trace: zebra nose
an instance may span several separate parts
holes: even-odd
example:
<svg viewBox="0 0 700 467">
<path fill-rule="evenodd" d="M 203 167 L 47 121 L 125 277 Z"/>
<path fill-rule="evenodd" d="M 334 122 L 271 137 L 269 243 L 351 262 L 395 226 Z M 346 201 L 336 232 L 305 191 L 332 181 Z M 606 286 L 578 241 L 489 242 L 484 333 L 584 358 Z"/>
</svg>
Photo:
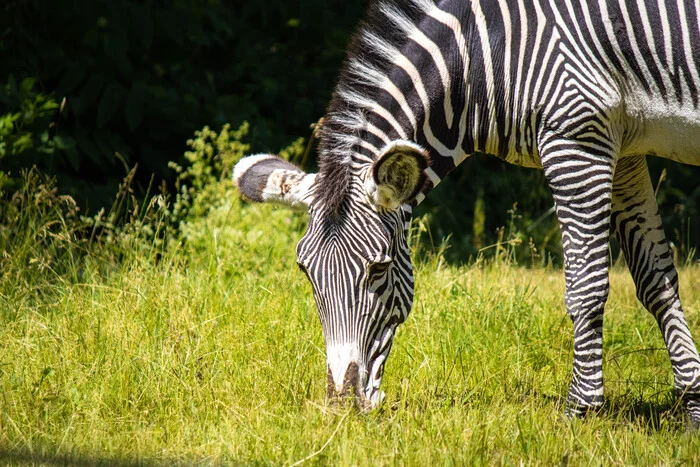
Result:
<svg viewBox="0 0 700 467">
<path fill-rule="evenodd" d="M 359 365 L 355 362 L 351 362 L 347 367 L 345 374 L 338 385 L 329 365 L 327 377 L 327 395 L 329 399 L 334 402 L 343 399 L 353 398 L 354 403 L 362 405 L 361 391 L 359 386 L 360 378 Z"/>
</svg>

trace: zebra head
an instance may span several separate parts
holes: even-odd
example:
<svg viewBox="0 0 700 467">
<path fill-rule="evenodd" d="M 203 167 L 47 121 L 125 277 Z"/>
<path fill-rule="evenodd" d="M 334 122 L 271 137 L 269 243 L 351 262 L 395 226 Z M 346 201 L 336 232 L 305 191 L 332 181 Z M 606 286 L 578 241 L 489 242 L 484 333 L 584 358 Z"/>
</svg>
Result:
<svg viewBox="0 0 700 467">
<path fill-rule="evenodd" d="M 243 196 L 256 202 L 277 202 L 307 208 L 310 216 L 307 230 L 297 247 L 297 263 L 311 283 L 326 343 L 328 396 L 332 400 L 349 395 L 361 409 L 374 407 L 383 399 L 383 393 L 378 389 L 397 326 L 407 318 L 413 299 L 413 273 L 407 242 L 412 202 L 425 184 L 428 157 L 426 151 L 409 141 L 395 141 L 383 149 L 376 160 L 361 165 L 355 169 L 348 167 L 343 181 L 325 174 L 323 168 L 319 174 L 307 174 L 293 165 L 273 155 L 261 154 L 244 158 L 235 167 L 234 180 Z"/>
</svg>

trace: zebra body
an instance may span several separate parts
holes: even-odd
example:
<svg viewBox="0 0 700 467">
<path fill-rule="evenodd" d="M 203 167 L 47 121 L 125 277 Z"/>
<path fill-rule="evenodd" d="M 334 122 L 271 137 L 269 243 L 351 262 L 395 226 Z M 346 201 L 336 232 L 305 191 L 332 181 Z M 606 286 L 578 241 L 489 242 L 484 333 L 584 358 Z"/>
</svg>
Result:
<svg viewBox="0 0 700 467">
<path fill-rule="evenodd" d="M 539 143 L 551 129 L 556 135 L 581 138 L 587 130 L 576 125 L 590 122 L 596 137 L 615 143 L 618 156 L 653 154 L 692 164 L 700 164 L 700 115 L 698 111 L 700 51 L 689 47 L 700 42 L 698 23 L 700 5 L 694 4 L 692 25 L 670 41 L 655 36 L 652 31 L 668 31 L 667 17 L 650 17 L 651 10 L 668 11 L 663 2 L 635 2 L 637 16 L 646 11 L 641 28 L 647 41 L 629 39 L 629 33 L 638 34 L 631 23 L 632 11 L 615 11 L 602 0 L 596 16 L 583 8 L 588 2 L 536 1 L 455 1 L 419 2 L 426 15 L 416 24 L 397 11 L 386 10 L 386 21 L 376 27 L 380 29 L 393 20 L 392 27 L 401 28 L 413 40 L 405 53 L 370 27 L 360 33 L 359 58 L 351 58 L 345 72 L 348 79 L 338 87 L 339 101 L 353 106 L 350 111 L 340 112 L 341 120 L 357 118 L 357 107 L 370 114 L 378 106 L 392 116 L 390 120 L 381 115 L 371 136 L 386 142 L 397 137 L 414 140 L 431 149 L 431 180 L 438 182 L 469 155 L 478 152 L 493 154 L 517 165 L 542 168 Z M 368 54 L 384 59 L 393 57 L 395 67 L 390 73 L 367 63 Z M 425 80 L 414 63 L 429 63 L 433 79 Z M 365 120 L 344 126 L 357 136 L 365 129 Z M 385 89 L 383 93 L 366 92 L 365 86 Z M 409 76 L 411 84 L 407 90 L 400 85 Z M 332 145 L 339 138 L 328 135 Z M 654 9 L 644 3 L 658 5 Z M 375 94 L 372 102 L 367 95 Z"/>
<path fill-rule="evenodd" d="M 637 296 L 658 321 L 668 347 L 677 391 L 684 397 L 693 423 L 700 422 L 700 361 L 678 298 L 678 280 L 659 217 L 644 154 L 652 154 L 700 166 L 700 5 L 699 1 L 623 0 L 490 0 L 396 1 L 384 0 L 373 3 L 352 44 L 322 128 L 318 174 L 308 174 L 271 155 L 259 155 L 241 160 L 233 176 L 243 195 L 257 201 L 277 201 L 308 206 L 310 214 L 309 228 L 296 249 L 299 262 L 312 284 L 327 344 L 329 394 L 353 394 L 366 406 L 380 400 L 379 384 L 395 330 L 410 312 L 414 284 L 405 236 L 412 207 L 464 159 L 475 152 L 487 152 L 517 165 L 542 168 L 553 194 L 563 242 L 567 310 L 574 322 L 574 368 L 567 409 L 574 416 L 603 404 L 602 351 L 602 317 L 608 292 L 609 234 L 615 231 L 637 286 Z"/>
</svg>

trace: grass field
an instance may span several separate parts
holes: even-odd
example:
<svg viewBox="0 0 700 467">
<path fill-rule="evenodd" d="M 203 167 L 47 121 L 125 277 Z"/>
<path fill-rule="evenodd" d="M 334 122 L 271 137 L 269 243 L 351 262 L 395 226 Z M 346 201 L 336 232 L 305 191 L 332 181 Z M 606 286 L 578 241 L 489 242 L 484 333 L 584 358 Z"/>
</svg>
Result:
<svg viewBox="0 0 700 467">
<path fill-rule="evenodd" d="M 700 435 L 685 432 L 684 413 L 673 393 L 670 365 L 656 324 L 637 302 L 627 271 L 614 269 L 605 325 L 605 365 L 607 404 L 602 412 L 583 421 L 566 421 L 562 416 L 571 371 L 572 325 L 563 308 L 563 274 L 557 269 L 526 269 L 502 263 L 456 267 L 443 262 L 439 254 L 422 254 L 416 265 L 417 287 L 413 312 L 398 332 L 382 385 L 388 396 L 380 409 L 366 414 L 325 404 L 325 348 L 309 284 L 295 266 L 294 246 L 303 229 L 303 217 L 265 206 L 245 207 L 232 196 L 207 217 L 183 229 L 186 240 L 154 255 L 135 250 L 123 253 L 118 266 L 106 267 L 97 255 L 72 266 L 72 274 L 52 274 L 50 266 L 36 279 L 21 272 L 11 258 L 3 264 L 0 304 L 0 464 L 39 464 L 170 465 L 174 464 L 367 465 L 501 465 L 699 465 Z M 700 266 L 681 269 L 681 292 L 692 331 L 700 337 Z"/>
</svg>

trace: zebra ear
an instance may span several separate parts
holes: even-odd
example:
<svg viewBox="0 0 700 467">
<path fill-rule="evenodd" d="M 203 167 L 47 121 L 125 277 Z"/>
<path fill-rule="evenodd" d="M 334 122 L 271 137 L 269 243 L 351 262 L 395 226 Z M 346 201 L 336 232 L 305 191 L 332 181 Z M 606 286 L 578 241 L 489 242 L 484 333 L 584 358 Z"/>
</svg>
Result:
<svg viewBox="0 0 700 467">
<path fill-rule="evenodd" d="M 316 174 L 308 174 L 290 163 L 276 156 L 268 154 L 258 154 L 242 158 L 234 168 L 233 179 L 241 194 L 246 198 L 256 202 L 276 202 L 294 206 L 304 206 L 308 207 L 311 202 L 314 182 Z"/>
<path fill-rule="evenodd" d="M 426 150 L 411 141 L 398 140 L 391 143 L 384 148 L 380 156 L 375 162 L 372 169 L 372 179 L 366 188 L 376 205 L 388 209 L 395 209 L 403 204 L 413 201 L 424 185 L 427 177 L 424 170 L 429 166 L 429 156 Z"/>
</svg>

